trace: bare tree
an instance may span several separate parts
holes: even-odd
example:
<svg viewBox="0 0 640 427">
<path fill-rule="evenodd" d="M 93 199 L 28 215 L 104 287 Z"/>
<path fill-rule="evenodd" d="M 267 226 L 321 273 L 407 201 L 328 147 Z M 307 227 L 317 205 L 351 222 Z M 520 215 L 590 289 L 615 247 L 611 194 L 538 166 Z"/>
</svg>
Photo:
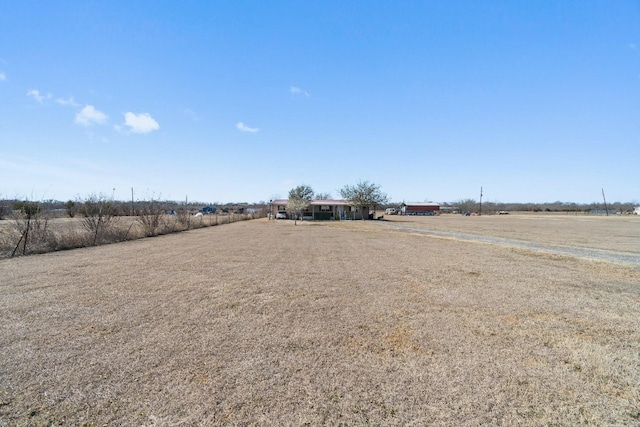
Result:
<svg viewBox="0 0 640 427">
<path fill-rule="evenodd" d="M 137 211 L 137 219 L 143 229 L 145 236 L 148 237 L 154 236 L 158 234 L 160 229 L 163 224 L 164 212 L 165 214 L 164 208 L 161 203 L 155 200 L 151 199 L 148 203 L 144 203 Z"/>
<path fill-rule="evenodd" d="M 354 186 L 347 185 L 339 190 L 342 197 L 350 201 L 353 206 L 359 209 L 363 213 L 362 218 L 364 221 L 364 209 L 371 207 L 375 208 L 381 205 L 388 203 L 388 197 L 386 193 L 382 192 L 379 185 L 365 181 L 358 181 Z"/>
<path fill-rule="evenodd" d="M 287 205 L 287 210 L 294 215 L 294 225 L 297 225 L 297 220 L 300 215 L 309 207 L 314 195 L 313 189 L 309 186 L 304 184 L 289 190 L 289 197 Z"/>
<path fill-rule="evenodd" d="M 65 208 L 67 213 L 70 218 L 74 218 L 78 210 L 76 202 L 72 200 L 68 200 L 65 204 Z"/>
<path fill-rule="evenodd" d="M 329 193 L 319 193 L 315 195 L 315 199 L 322 200 L 328 200 L 332 198 L 331 194 Z"/>
<path fill-rule="evenodd" d="M 477 201 L 473 199 L 462 199 L 456 202 L 455 202 L 459 208 L 462 214 L 463 213 L 470 213 L 479 211 L 478 207 L 479 205 Z"/>
<path fill-rule="evenodd" d="M 10 206 L 7 204 L 8 202 L 7 200 L 3 200 L 0 193 L 0 220 L 5 219 L 5 217 L 9 214 L 10 210 Z"/>
<path fill-rule="evenodd" d="M 93 245 L 96 245 L 98 241 L 107 237 L 109 232 L 117 219 L 117 206 L 113 201 L 106 199 L 104 195 L 97 196 L 92 193 L 82 204 L 80 211 L 84 218 L 82 224 L 86 230 L 93 234 Z"/>
<path fill-rule="evenodd" d="M 34 249 L 46 252 L 47 244 L 50 233 L 48 227 L 48 217 L 44 212 L 40 203 L 27 201 L 22 202 L 16 202 L 13 207 L 15 222 L 15 227 L 20 234 L 20 238 L 11 255 L 14 256 L 22 243 L 22 256 L 29 252 L 33 252 Z"/>
</svg>

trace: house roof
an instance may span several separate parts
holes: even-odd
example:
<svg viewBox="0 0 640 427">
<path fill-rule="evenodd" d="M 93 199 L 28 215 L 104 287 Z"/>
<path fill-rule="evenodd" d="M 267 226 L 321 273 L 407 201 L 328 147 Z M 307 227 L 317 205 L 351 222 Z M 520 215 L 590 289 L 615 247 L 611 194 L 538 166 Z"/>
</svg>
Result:
<svg viewBox="0 0 640 427">
<path fill-rule="evenodd" d="M 348 200 L 325 199 L 315 199 L 311 201 L 312 206 L 313 205 L 351 205 L 351 202 Z"/>
<path fill-rule="evenodd" d="M 326 199 L 315 199 L 310 202 L 311 205 L 321 206 L 324 205 L 330 205 L 332 206 L 337 205 L 348 206 L 352 203 L 348 200 Z M 272 205 L 285 205 L 288 203 L 288 199 L 276 199 L 272 201 Z"/>
<path fill-rule="evenodd" d="M 439 206 L 439 204 L 438 203 L 430 202 L 405 202 L 401 205 L 406 206 Z"/>
</svg>

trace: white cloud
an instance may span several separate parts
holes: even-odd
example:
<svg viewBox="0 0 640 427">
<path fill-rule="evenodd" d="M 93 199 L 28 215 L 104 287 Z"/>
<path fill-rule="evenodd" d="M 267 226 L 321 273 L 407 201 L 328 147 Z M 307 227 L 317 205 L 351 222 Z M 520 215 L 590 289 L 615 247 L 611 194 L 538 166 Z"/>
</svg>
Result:
<svg viewBox="0 0 640 427">
<path fill-rule="evenodd" d="M 0 81 L 5 81 L 6 79 L 6 75 L 4 73 L 0 73 Z"/>
<path fill-rule="evenodd" d="M 107 115 L 97 110 L 91 105 L 86 105 L 81 111 L 77 113 L 75 118 L 75 122 L 81 125 L 88 126 L 92 124 L 102 124 L 106 122 L 108 117 Z"/>
<path fill-rule="evenodd" d="M 243 132 L 246 132 L 255 133 L 257 132 L 261 129 L 257 128 L 252 128 L 246 125 L 242 122 L 238 122 L 236 125 L 237 129 L 238 129 Z"/>
<path fill-rule="evenodd" d="M 68 99 L 60 98 L 56 99 L 56 102 L 61 105 L 66 106 L 79 107 L 80 105 L 81 104 L 77 103 L 73 97 L 66 98 Z"/>
<path fill-rule="evenodd" d="M 125 121 L 124 125 L 129 127 L 131 132 L 136 133 L 148 133 L 155 130 L 159 130 L 159 125 L 157 121 L 152 118 L 148 113 L 135 114 L 131 112 L 127 112 L 125 115 Z"/>
<path fill-rule="evenodd" d="M 41 94 L 38 90 L 30 90 L 27 92 L 27 96 L 34 98 L 37 102 L 42 103 L 43 103 L 45 99 L 49 99 L 53 96 L 50 94 L 45 95 Z"/>
<path fill-rule="evenodd" d="M 295 86 L 290 86 L 290 93 L 293 95 L 303 95 L 307 97 L 310 97 L 310 95 L 307 91 Z"/>
</svg>

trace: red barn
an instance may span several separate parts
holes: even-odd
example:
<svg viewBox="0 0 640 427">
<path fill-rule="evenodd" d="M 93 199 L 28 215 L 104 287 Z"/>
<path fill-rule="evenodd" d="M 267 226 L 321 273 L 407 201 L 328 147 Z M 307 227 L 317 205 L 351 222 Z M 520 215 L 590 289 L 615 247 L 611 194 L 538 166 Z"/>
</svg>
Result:
<svg viewBox="0 0 640 427">
<path fill-rule="evenodd" d="M 413 203 L 403 203 L 401 207 L 401 211 L 403 215 L 435 215 L 439 214 L 440 209 L 440 205 L 432 202 L 423 202 L 425 203 L 418 202 Z"/>
</svg>

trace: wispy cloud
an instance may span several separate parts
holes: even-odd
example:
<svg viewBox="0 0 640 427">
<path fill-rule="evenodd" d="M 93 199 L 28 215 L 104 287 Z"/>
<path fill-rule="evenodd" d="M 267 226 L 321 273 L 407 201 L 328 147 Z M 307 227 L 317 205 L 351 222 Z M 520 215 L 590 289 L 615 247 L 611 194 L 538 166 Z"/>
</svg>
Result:
<svg viewBox="0 0 640 427">
<path fill-rule="evenodd" d="M 638 47 L 636 43 L 631 42 L 631 43 L 628 44 L 629 48 L 632 50 L 636 50 L 637 48 Z"/>
<path fill-rule="evenodd" d="M 58 98 L 56 99 L 56 103 L 65 106 L 79 107 L 80 105 L 81 104 L 77 103 L 73 97 L 70 97 L 66 99 L 62 98 Z"/>
<path fill-rule="evenodd" d="M 310 97 L 310 95 L 307 91 L 295 86 L 290 86 L 290 93 L 293 95 L 300 95 L 308 97 Z"/>
<path fill-rule="evenodd" d="M 185 109 L 184 110 L 184 114 L 190 117 L 195 121 L 198 121 L 199 119 L 199 118 L 198 114 L 194 111 L 188 108 L 187 108 Z"/>
<path fill-rule="evenodd" d="M 106 122 L 109 116 L 95 109 L 92 105 L 87 105 L 76 114 L 75 121 L 78 124 L 85 126 L 89 126 L 93 124 L 102 124 Z"/>
<path fill-rule="evenodd" d="M 108 143 L 109 141 L 106 137 L 99 135 L 98 135 L 93 132 L 87 129 L 84 133 L 87 138 L 90 142 L 95 142 Z"/>
<path fill-rule="evenodd" d="M 246 125 L 242 122 L 238 122 L 236 125 L 237 129 L 243 132 L 246 132 L 255 133 L 257 132 L 261 129 L 257 128 L 253 128 Z"/>
<path fill-rule="evenodd" d="M 0 81 L 5 81 L 6 79 L 6 74 L 1 72 L 0 73 Z"/>
<path fill-rule="evenodd" d="M 159 129 L 159 123 L 155 120 L 147 113 L 136 114 L 128 111 L 125 115 L 125 121 L 124 125 L 129 127 L 131 132 L 136 133 L 148 133 Z"/>
<path fill-rule="evenodd" d="M 29 96 L 36 100 L 37 102 L 42 103 L 43 103 L 45 99 L 49 99 L 53 96 L 51 94 L 47 94 L 45 95 L 40 93 L 39 90 L 32 89 L 27 92 L 27 96 Z"/>
</svg>

